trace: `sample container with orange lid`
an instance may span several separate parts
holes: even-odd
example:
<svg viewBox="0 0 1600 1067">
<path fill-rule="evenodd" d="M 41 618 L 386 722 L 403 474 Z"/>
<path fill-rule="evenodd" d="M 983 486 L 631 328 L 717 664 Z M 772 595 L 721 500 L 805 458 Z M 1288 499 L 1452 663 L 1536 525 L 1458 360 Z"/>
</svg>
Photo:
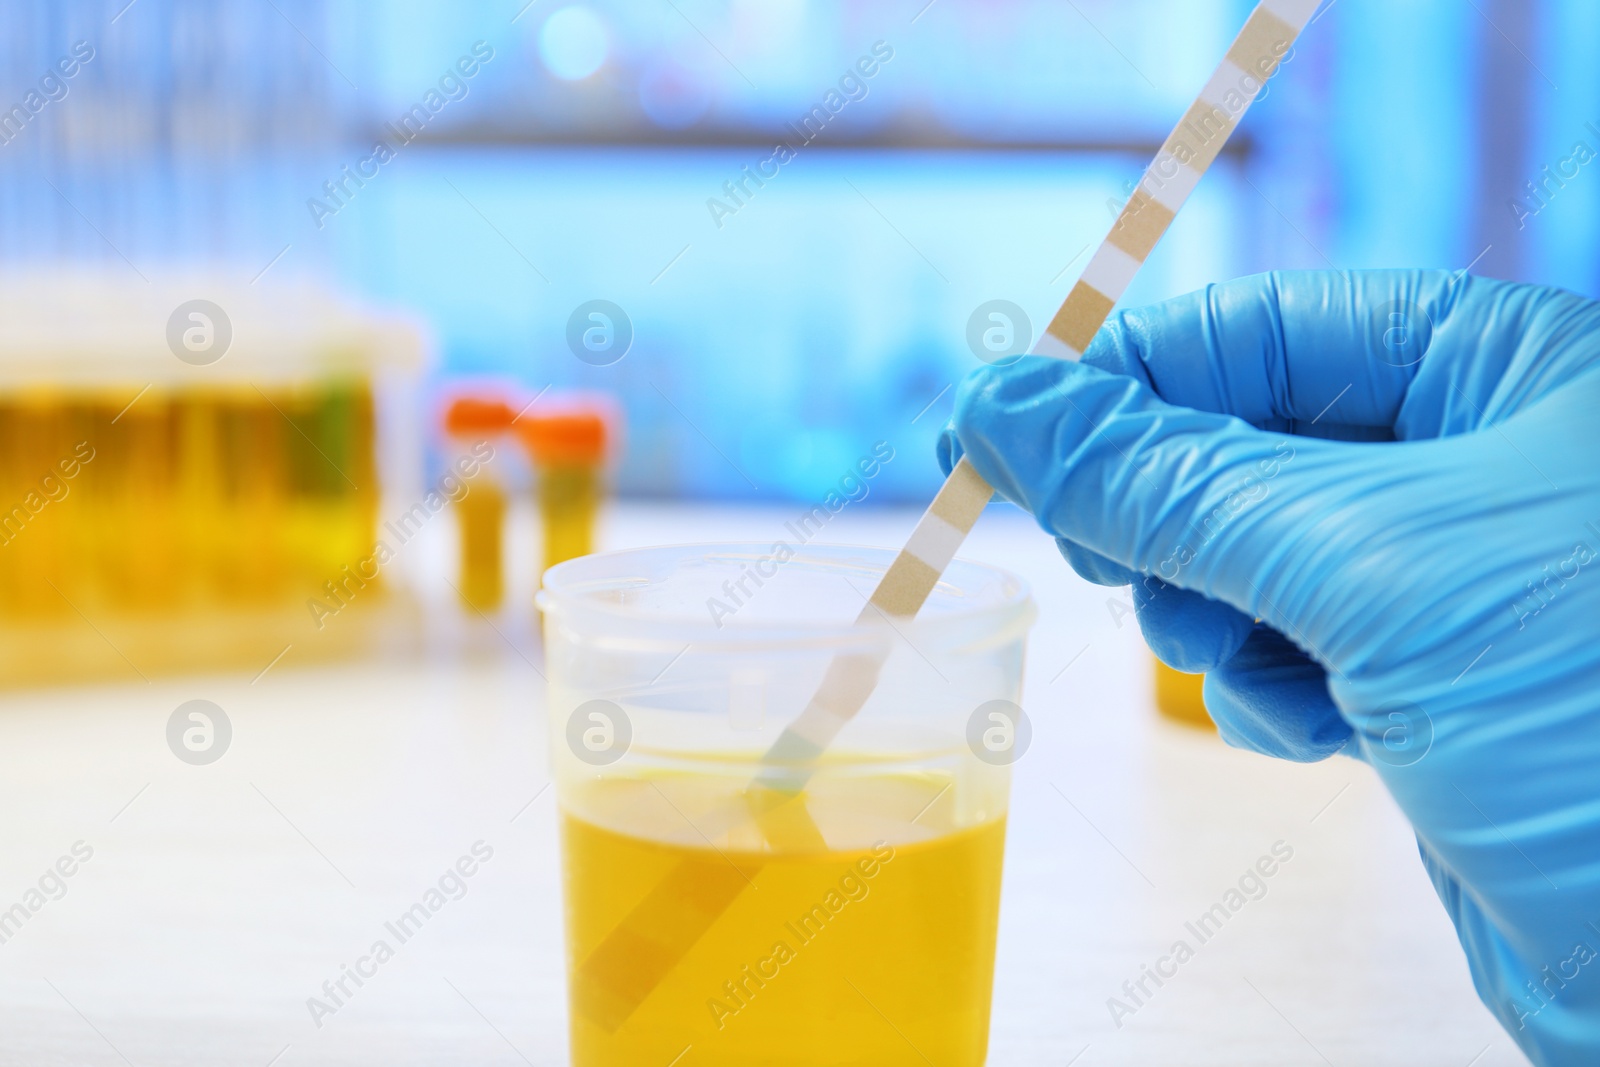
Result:
<svg viewBox="0 0 1600 1067">
<path fill-rule="evenodd" d="M 595 527 L 603 492 L 603 475 L 608 446 L 617 420 L 614 407 L 600 397 L 575 397 L 543 403 L 519 418 L 517 428 L 536 469 L 538 505 L 543 533 L 543 569 L 592 552 Z"/>
<path fill-rule="evenodd" d="M 503 396 L 488 392 L 471 395 L 459 395 L 447 405 L 442 419 L 447 445 L 447 467 L 462 479 L 461 495 L 454 502 L 459 534 L 459 564 L 457 590 L 463 602 L 470 608 L 485 613 L 496 611 L 504 600 L 504 532 L 509 498 L 504 457 L 500 455 L 516 419 L 516 411 Z"/>
</svg>

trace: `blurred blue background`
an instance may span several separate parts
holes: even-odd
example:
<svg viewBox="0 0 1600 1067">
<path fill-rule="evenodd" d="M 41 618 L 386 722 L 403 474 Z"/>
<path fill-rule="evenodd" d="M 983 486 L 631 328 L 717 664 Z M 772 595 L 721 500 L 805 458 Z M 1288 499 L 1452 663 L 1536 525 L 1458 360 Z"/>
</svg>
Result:
<svg viewBox="0 0 1600 1067">
<path fill-rule="evenodd" d="M 939 482 L 930 443 L 950 410 L 951 386 L 978 362 L 965 341 L 968 317 L 986 300 L 1013 300 L 1042 328 L 1149 159 L 1250 10 L 1247 0 L 443 0 L 9 0 L 0 60 L 0 253 L 9 267 L 71 259 L 139 271 L 196 263 L 242 276 L 300 276 L 415 311 L 432 325 L 440 356 L 434 384 L 477 373 L 616 393 L 628 415 L 628 449 L 616 480 L 624 494 L 700 498 L 817 499 L 878 439 L 900 452 L 874 488 L 876 500 L 925 501 Z M 1432 266 L 1542 282 L 1600 296 L 1600 164 L 1570 162 L 1579 142 L 1600 153 L 1600 6 L 1589 0 L 1339 0 L 1319 16 L 1127 296 L 1135 305 L 1242 274 L 1277 268 Z M 621 361 L 598 367 L 575 358 L 566 337 L 573 310 L 595 298 L 618 304 L 632 322 L 633 346 Z M 800 147 L 759 186 L 725 190 L 770 157 L 779 138 Z M 78 41 L 94 52 L 70 78 L 41 83 Z M 831 116 L 809 145 L 793 132 L 808 114 Z"/>
</svg>

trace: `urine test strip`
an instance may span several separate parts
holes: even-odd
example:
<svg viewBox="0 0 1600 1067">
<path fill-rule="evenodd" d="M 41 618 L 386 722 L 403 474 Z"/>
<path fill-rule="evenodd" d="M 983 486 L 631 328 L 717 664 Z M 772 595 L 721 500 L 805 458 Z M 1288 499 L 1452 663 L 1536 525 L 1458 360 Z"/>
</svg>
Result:
<svg viewBox="0 0 1600 1067">
<path fill-rule="evenodd" d="M 576 1013 L 614 1034 L 763 870 L 765 857 L 742 851 L 731 857 L 718 851 L 678 861 L 579 966 L 572 979 L 571 998 Z M 776 848 L 813 854 L 826 851 L 827 845 L 805 807 L 804 797 L 770 790 L 751 791 L 749 808 L 763 837 Z"/>
<path fill-rule="evenodd" d="M 574 1012 L 614 1034 L 744 890 L 760 868 L 749 864 L 744 869 L 710 851 L 705 858 L 684 859 L 677 862 L 604 940 L 588 956 L 574 974 L 570 995 Z"/>
<path fill-rule="evenodd" d="M 1261 0 L 1201 93 L 1163 145 L 1103 243 L 1029 354 L 1077 361 L 1176 214 L 1315 11 L 1321 0 Z M 731 861 L 702 887 L 694 878 L 707 861 L 685 861 L 668 874 L 578 968 L 574 1004 L 609 1033 L 618 1029 L 742 891 L 747 867 L 737 879 Z M 778 850 L 792 837 L 794 817 L 784 831 L 762 813 L 782 808 L 787 797 L 803 802 L 799 795 L 822 753 L 871 696 L 883 664 L 883 655 L 864 652 L 837 655 L 809 704 L 769 749 L 750 791 L 750 804 L 763 831 L 776 830 L 784 840 L 768 840 Z M 858 621 L 916 616 L 994 492 L 963 456 L 870 597 Z M 673 922 L 664 926 L 663 913 L 681 893 Z M 628 953 L 629 946 L 642 946 L 637 956 Z"/>
<path fill-rule="evenodd" d="M 1321 0 L 1261 0 L 1199 95 L 1162 146 L 1106 238 L 1029 354 L 1077 361 L 1263 87 L 1312 16 Z M 963 455 L 872 594 L 858 622 L 878 617 L 911 618 L 919 611 L 991 497 L 994 491 Z M 799 791 L 809 776 L 809 768 L 866 701 L 875 686 L 881 661 L 868 656 L 840 656 L 834 661 L 812 701 L 784 731 L 764 757 L 758 782 L 780 792 Z"/>
</svg>

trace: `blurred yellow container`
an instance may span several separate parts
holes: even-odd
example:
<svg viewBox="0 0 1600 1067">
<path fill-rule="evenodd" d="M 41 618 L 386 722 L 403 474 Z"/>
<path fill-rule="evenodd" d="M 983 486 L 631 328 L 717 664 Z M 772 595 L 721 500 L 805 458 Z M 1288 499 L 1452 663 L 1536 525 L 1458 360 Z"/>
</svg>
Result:
<svg viewBox="0 0 1600 1067">
<path fill-rule="evenodd" d="M 517 424 L 536 470 L 538 503 L 544 542 L 543 569 L 592 552 L 599 507 L 604 496 L 603 477 L 609 439 L 614 436 L 615 415 L 603 401 L 574 397 L 548 406 L 548 410 L 525 414 Z"/>
<path fill-rule="evenodd" d="M 504 464 L 490 464 L 516 419 L 516 412 L 506 400 L 496 395 L 461 395 L 446 407 L 443 422 L 452 470 L 462 475 L 465 485 L 462 496 L 454 501 L 458 527 L 458 593 L 465 606 L 486 614 L 497 610 L 503 602 L 505 586 L 504 541 L 509 495 L 504 479 Z"/>
<path fill-rule="evenodd" d="M 420 335 L 405 323 L 355 310 L 312 286 L 232 285 L 212 279 L 158 279 L 148 283 L 88 274 L 46 272 L 10 279 L 0 286 L 0 686 L 201 668 L 261 667 L 291 644 L 316 657 L 348 651 L 361 628 L 351 621 L 333 635 L 307 607 L 373 550 L 380 489 L 378 396 L 402 397 L 421 360 Z M 375 607 L 382 582 L 375 577 L 362 596 Z"/>
<path fill-rule="evenodd" d="M 1214 724 L 1205 708 L 1202 691 L 1205 674 L 1189 674 L 1175 670 L 1153 657 L 1156 705 L 1161 714 L 1169 719 L 1205 729 L 1214 729 Z"/>
</svg>

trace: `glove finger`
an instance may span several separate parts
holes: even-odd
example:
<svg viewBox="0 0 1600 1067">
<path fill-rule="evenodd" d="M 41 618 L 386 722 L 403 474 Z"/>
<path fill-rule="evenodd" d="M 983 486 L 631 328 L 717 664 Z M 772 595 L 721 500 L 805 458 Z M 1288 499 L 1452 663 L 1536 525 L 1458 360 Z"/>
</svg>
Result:
<svg viewBox="0 0 1600 1067">
<path fill-rule="evenodd" d="M 1136 572 L 1108 558 L 1063 537 L 1056 537 L 1057 548 L 1068 563 L 1079 576 L 1094 584 L 1110 587 L 1131 586 L 1143 577 Z M 936 444 L 937 461 L 944 475 L 948 476 L 964 453 L 952 419 L 942 429 Z"/>
<path fill-rule="evenodd" d="M 1494 415 L 1498 386 L 1515 362 L 1541 358 L 1600 329 L 1600 306 L 1576 295 L 1540 287 L 1428 270 L 1378 270 L 1349 273 L 1324 271 L 1276 272 L 1232 280 L 1149 307 L 1128 310 L 1113 316 L 1085 351 L 1083 363 L 1136 378 L 1172 404 L 1239 416 L 1258 428 L 1339 440 L 1414 440 L 1445 436 L 1478 428 Z M 1554 374 L 1516 395 L 1516 407 L 1529 406 L 1562 381 Z"/>
<path fill-rule="evenodd" d="M 1097 585 L 1112 587 L 1130 586 L 1142 579 L 1138 573 L 1108 558 L 1063 537 L 1055 537 L 1058 549 L 1074 571 L 1086 580 Z"/>
<path fill-rule="evenodd" d="M 1095 584 L 1112 587 L 1129 586 L 1136 616 L 1145 640 L 1158 659 L 1175 669 L 1189 673 L 1204 673 L 1227 661 L 1240 648 L 1254 626 L 1253 619 L 1226 604 L 1135 572 L 1066 538 L 1057 537 L 1057 547 L 1078 575 Z"/>
<path fill-rule="evenodd" d="M 1233 746 L 1299 762 L 1318 762 L 1348 746 L 1353 732 L 1330 698 L 1325 670 L 1281 634 L 1266 625 L 1257 624 L 1234 658 L 1206 675 L 1203 691 L 1205 704 L 1225 742 Z"/>
<path fill-rule="evenodd" d="M 1057 548 L 1075 572 L 1091 583 L 1109 587 L 1129 586 L 1134 596 L 1136 615 L 1143 634 L 1153 653 L 1167 665 L 1189 673 L 1203 673 L 1228 660 L 1238 649 L 1252 629 L 1254 620 L 1225 604 L 1148 577 L 1068 539 L 1056 537 Z M 937 444 L 939 464 L 947 476 L 963 453 L 952 424 L 946 425 Z"/>
<path fill-rule="evenodd" d="M 1203 673 L 1211 671 L 1230 661 L 1246 642 L 1254 628 L 1254 620 L 1231 606 L 1195 592 L 1170 585 L 1152 576 L 1132 584 L 1136 616 L 1145 639 L 1152 652 L 1171 668 L 1188 673 Z"/>
<path fill-rule="evenodd" d="M 1295 635 L 1305 647 L 1316 650 L 1323 640 L 1305 624 L 1339 628 L 1346 621 L 1335 613 L 1309 610 L 1342 593 L 1319 578 L 1341 564 L 1355 540 L 1386 535 L 1407 549 L 1405 531 L 1431 521 L 1425 502 L 1409 485 L 1416 478 L 1446 477 L 1455 460 L 1448 441 L 1384 446 L 1407 450 L 1401 457 L 1365 446 L 1256 431 L 1237 418 L 1171 406 L 1136 381 L 1077 363 L 1027 356 L 1008 368 L 981 368 L 961 383 L 956 400 L 955 428 L 968 458 L 990 485 L 1034 514 L 1045 529 L 1129 569 L 1205 595 Z M 1349 611 L 1372 605 L 1343 596 Z"/>
<path fill-rule="evenodd" d="M 1456 280 L 1444 271 L 1397 270 L 1345 273 L 1317 271 L 1268 273 L 1229 281 L 1152 306 L 1124 311 L 1099 332 L 1082 359 L 1089 365 L 1133 377 L 1173 404 L 1240 417 L 1258 428 L 1345 439 L 1392 439 L 1409 389 L 1436 330 L 1450 309 Z"/>
<path fill-rule="evenodd" d="M 964 453 L 952 417 L 943 427 L 936 442 L 936 458 L 943 475 L 947 477 Z"/>
<path fill-rule="evenodd" d="M 1064 537 L 1055 537 L 1058 550 L 1077 574 L 1089 582 L 1106 587 L 1133 587 L 1136 600 L 1143 590 L 1139 583 L 1147 578 L 1135 571 Z M 937 460 L 946 477 L 964 453 L 954 429 L 952 421 L 944 426 L 937 444 Z M 1163 658 L 1169 665 L 1196 673 L 1206 670 L 1208 666 L 1185 668 Z M 1169 589 L 1172 595 L 1183 592 L 1166 586 L 1157 579 L 1151 579 L 1156 585 Z M 1169 596 L 1169 602 L 1175 601 L 1175 596 Z"/>
<path fill-rule="evenodd" d="M 1056 537 L 1057 546 L 1064 558 L 1079 576 L 1094 584 L 1110 587 L 1130 586 L 1142 577 L 1132 570 L 1065 538 Z M 946 423 L 936 443 L 937 462 L 946 477 L 964 453 L 952 420 Z"/>
</svg>

